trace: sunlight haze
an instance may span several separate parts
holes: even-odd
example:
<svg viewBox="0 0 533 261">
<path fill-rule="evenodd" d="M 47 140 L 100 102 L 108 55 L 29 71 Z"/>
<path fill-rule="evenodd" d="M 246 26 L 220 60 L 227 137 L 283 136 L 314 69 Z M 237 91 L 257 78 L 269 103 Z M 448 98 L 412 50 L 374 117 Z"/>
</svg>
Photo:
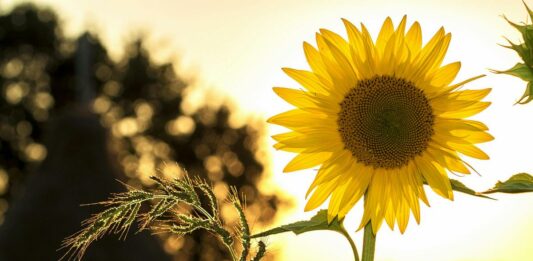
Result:
<svg viewBox="0 0 533 261">
<path fill-rule="evenodd" d="M 120 57 L 122 45 L 140 34 L 148 36 L 148 47 L 163 59 L 170 57 L 175 59 L 179 72 L 196 79 L 195 85 L 204 91 L 212 89 L 226 96 L 234 103 L 242 115 L 267 118 L 291 107 L 274 94 L 272 86 L 300 87 L 281 71 L 282 67 L 308 69 L 302 46 L 304 40 L 314 45 L 314 34 L 322 27 L 346 36 L 341 18 L 346 18 L 356 25 L 363 22 L 375 37 L 385 18 L 389 15 L 396 26 L 405 14 L 409 25 L 418 20 L 422 26 L 424 44 L 442 25 L 453 36 L 444 63 L 462 61 L 462 67 L 455 83 L 482 73 L 487 76 L 465 86 L 470 89 L 493 87 L 492 93 L 486 99 L 493 104 L 478 116 L 472 118 L 486 122 L 496 140 L 479 146 L 491 156 L 489 161 L 467 160 L 482 176 L 474 174 L 459 179 L 478 192 L 490 188 L 498 181 L 520 172 L 533 172 L 533 141 L 530 137 L 533 130 L 533 104 L 513 105 L 525 89 L 526 83 L 514 77 L 492 74 L 489 69 L 508 69 L 521 60 L 514 52 L 498 45 L 506 43 L 503 36 L 518 42 L 521 36 L 502 18 L 503 14 L 514 22 L 526 21 L 527 14 L 522 1 L 474 0 L 420 1 L 278 1 L 213 0 L 185 1 L 132 1 L 126 0 L 104 1 L 37 0 L 33 2 L 53 8 L 65 24 L 68 36 L 76 36 L 87 28 L 98 33 L 115 57 Z M 382 227 L 378 234 L 376 260 L 385 261 L 401 260 L 438 261 L 463 260 L 533 260 L 533 194 L 495 195 L 495 201 L 456 194 L 453 202 L 443 199 L 427 189 L 431 208 L 423 207 L 420 226 L 412 218 L 405 234 Z M 315 232 L 297 236 L 291 235 L 273 236 L 268 239 L 268 246 L 271 252 L 279 254 L 286 260 L 352 260 L 350 249 L 342 237 L 332 232 Z M 294 208 L 282 214 L 275 224 L 284 224 L 310 217 L 315 212 L 303 213 L 305 193 L 315 174 L 313 169 L 286 174 L 281 171 L 293 155 L 268 147 L 272 173 L 272 179 L 266 183 L 270 188 L 289 195 L 296 203 Z M 361 247 L 362 231 L 355 232 L 362 214 L 361 201 L 347 216 L 345 224 Z M 0 6 L 3 10 L 20 2 L 3 0 Z M 269 136 L 284 131 L 278 126 L 269 126 Z M 274 143 L 268 137 L 268 146 Z M 532 7 L 533 1 L 526 1 Z"/>
</svg>

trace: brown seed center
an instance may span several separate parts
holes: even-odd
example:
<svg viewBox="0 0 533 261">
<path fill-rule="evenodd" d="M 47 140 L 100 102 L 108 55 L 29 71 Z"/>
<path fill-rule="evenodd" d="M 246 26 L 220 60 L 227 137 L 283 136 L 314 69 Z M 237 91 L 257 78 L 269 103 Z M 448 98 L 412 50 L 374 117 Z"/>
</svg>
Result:
<svg viewBox="0 0 533 261">
<path fill-rule="evenodd" d="M 389 169 L 402 167 L 417 155 L 421 154 L 427 147 L 433 133 L 434 118 L 430 104 L 422 90 L 418 88 L 411 82 L 391 76 L 377 76 L 371 79 L 359 81 L 357 85 L 349 91 L 341 103 L 341 109 L 338 116 L 338 129 L 346 149 L 350 150 L 355 158 L 366 165 L 378 168 L 385 168 Z"/>
</svg>

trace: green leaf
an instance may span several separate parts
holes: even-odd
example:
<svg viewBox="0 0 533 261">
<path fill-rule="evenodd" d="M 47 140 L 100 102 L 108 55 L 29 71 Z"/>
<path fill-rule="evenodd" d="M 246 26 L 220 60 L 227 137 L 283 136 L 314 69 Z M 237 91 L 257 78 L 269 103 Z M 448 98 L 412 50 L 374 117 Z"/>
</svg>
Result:
<svg viewBox="0 0 533 261">
<path fill-rule="evenodd" d="M 504 182 L 499 181 L 494 187 L 482 193 L 486 194 L 495 193 L 516 193 L 533 192 L 533 178 L 530 174 L 524 173 L 520 173 L 513 176 Z"/>
<path fill-rule="evenodd" d="M 452 190 L 456 191 L 470 195 L 489 199 L 496 200 L 496 199 L 490 197 L 479 193 L 468 187 L 459 181 L 458 180 L 450 179 Z"/>
<path fill-rule="evenodd" d="M 309 220 L 305 221 L 300 221 L 293 223 L 274 228 L 261 233 L 256 234 L 251 236 L 251 238 L 255 238 L 267 236 L 282 233 L 288 232 L 292 232 L 296 234 L 296 235 L 307 232 L 319 230 L 328 230 L 335 231 L 341 233 L 343 231 L 341 222 L 336 218 L 330 223 L 328 223 L 327 214 L 327 210 L 323 209 L 323 210 L 318 211 L 316 215 Z"/>
<path fill-rule="evenodd" d="M 474 189 L 469 188 L 458 180 L 450 179 L 451 186 L 452 190 L 470 195 L 489 199 L 496 200 L 496 199 L 490 197 L 482 194 L 473 190 Z M 424 185 L 428 185 L 427 181 L 423 180 Z"/>
</svg>

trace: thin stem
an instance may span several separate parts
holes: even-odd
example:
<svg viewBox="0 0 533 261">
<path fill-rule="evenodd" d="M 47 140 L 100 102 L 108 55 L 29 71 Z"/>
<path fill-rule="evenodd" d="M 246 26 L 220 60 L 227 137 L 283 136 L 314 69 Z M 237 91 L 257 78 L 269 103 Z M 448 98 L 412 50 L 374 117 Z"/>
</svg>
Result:
<svg viewBox="0 0 533 261">
<path fill-rule="evenodd" d="M 233 261 L 237 261 L 239 260 L 232 246 L 233 245 L 229 245 L 225 243 L 224 244 L 228 250 L 228 251 L 230 254 Z"/>
<path fill-rule="evenodd" d="M 349 241 L 353 254 L 354 258 L 354 261 L 359 261 L 359 255 L 356 246 L 354 242 L 344 227 L 343 223 L 342 225 L 341 223 L 341 229 L 340 233 Z"/>
<path fill-rule="evenodd" d="M 362 261 L 373 261 L 374 259 L 375 248 L 376 236 L 373 232 L 371 221 L 369 221 L 364 228 L 363 249 L 362 257 Z"/>
</svg>

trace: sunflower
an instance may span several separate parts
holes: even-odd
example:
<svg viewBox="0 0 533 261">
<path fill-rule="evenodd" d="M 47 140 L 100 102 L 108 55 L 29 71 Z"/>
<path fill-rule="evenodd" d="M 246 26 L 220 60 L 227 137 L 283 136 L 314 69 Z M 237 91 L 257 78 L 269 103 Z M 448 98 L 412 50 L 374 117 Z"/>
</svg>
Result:
<svg viewBox="0 0 533 261">
<path fill-rule="evenodd" d="M 356 203 L 365 195 L 363 216 L 360 225 L 362 229 L 370 220 L 375 234 L 384 220 L 393 230 L 396 223 L 402 234 L 407 226 L 411 211 L 418 224 L 420 220 L 420 200 L 429 206 L 423 185 L 428 184 L 434 192 L 445 198 L 453 200 L 453 192 L 447 172 L 469 174 L 473 168 L 459 156 L 463 155 L 479 159 L 489 159 L 488 155 L 474 145 L 494 139 L 483 122 L 465 119 L 486 109 L 491 103 L 481 101 L 492 89 L 468 90 L 459 90 L 464 84 L 483 76 L 477 76 L 456 84 L 452 83 L 460 69 L 460 61 L 442 65 L 443 60 L 452 36 L 441 28 L 423 47 L 420 24 L 415 21 L 406 33 L 406 15 L 395 30 L 390 18 L 386 18 L 375 43 L 363 23 L 360 30 L 347 20 L 343 20 L 348 36 L 348 41 L 334 32 L 322 29 L 316 35 L 317 49 L 305 42 L 303 46 L 311 71 L 283 68 L 284 72 L 306 89 L 274 88 L 275 93 L 297 108 L 271 117 L 268 122 L 286 127 L 290 132 L 274 135 L 276 149 L 298 153 L 285 167 L 284 173 L 320 166 L 306 196 L 311 195 L 305 207 L 306 212 L 321 205 L 329 198 L 328 219 L 343 218 Z"/>
</svg>

